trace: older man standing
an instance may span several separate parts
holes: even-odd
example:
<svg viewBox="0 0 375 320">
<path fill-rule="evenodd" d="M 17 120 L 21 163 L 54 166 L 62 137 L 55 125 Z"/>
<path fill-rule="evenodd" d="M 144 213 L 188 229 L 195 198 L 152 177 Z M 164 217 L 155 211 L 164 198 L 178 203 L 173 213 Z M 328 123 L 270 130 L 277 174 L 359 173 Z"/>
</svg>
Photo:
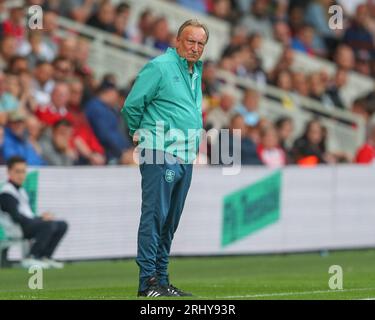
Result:
<svg viewBox="0 0 375 320">
<path fill-rule="evenodd" d="M 128 125 L 130 135 L 140 151 L 141 156 L 147 155 L 140 165 L 142 180 L 142 211 L 138 233 L 138 249 L 136 261 L 140 269 L 140 275 L 138 296 L 158 297 L 163 296 L 182 296 L 191 295 L 170 284 L 167 270 L 172 239 L 177 228 L 191 181 L 192 173 L 192 163 L 197 153 L 199 144 L 199 134 L 202 127 L 202 116 L 201 105 L 202 97 L 201 86 L 202 64 L 200 59 L 209 36 L 207 27 L 196 20 L 188 20 L 179 27 L 176 42 L 176 48 L 168 48 L 166 53 L 152 60 L 144 66 L 138 75 L 133 87 L 127 98 L 122 111 L 124 118 Z"/>
</svg>

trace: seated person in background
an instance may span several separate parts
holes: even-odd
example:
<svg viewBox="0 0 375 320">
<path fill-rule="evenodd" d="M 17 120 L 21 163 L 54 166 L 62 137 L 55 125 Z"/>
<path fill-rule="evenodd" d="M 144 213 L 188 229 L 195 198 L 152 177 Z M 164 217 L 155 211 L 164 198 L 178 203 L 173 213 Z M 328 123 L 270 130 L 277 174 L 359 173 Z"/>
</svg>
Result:
<svg viewBox="0 0 375 320">
<path fill-rule="evenodd" d="M 242 103 L 235 108 L 236 112 L 242 115 L 247 125 L 252 126 L 256 126 L 258 123 L 260 119 L 259 110 L 259 102 L 260 96 L 258 92 L 256 90 L 252 89 L 247 89 L 244 94 L 243 98 Z"/>
<path fill-rule="evenodd" d="M 325 141 L 325 134 L 324 129 L 318 120 L 315 119 L 308 122 L 305 128 L 305 131 L 303 135 L 295 141 L 291 151 L 294 162 L 301 165 L 313 165 L 325 163 L 336 163 L 335 158 L 330 154 L 326 152 Z"/>
<path fill-rule="evenodd" d="M 359 149 L 356 155 L 355 160 L 356 163 L 365 164 L 375 164 L 375 123 L 370 124 L 369 132 L 367 142 L 362 146 Z"/>
<path fill-rule="evenodd" d="M 262 162 L 266 165 L 273 168 L 277 168 L 282 167 L 286 165 L 286 156 L 284 151 L 279 145 L 278 137 L 276 129 L 271 125 L 261 129 L 260 134 L 260 142 L 257 147 L 257 152 Z"/>
<path fill-rule="evenodd" d="M 35 114 L 42 123 L 47 126 L 51 126 L 57 121 L 63 118 L 67 118 L 70 120 L 72 119 L 72 115 L 69 112 L 67 107 L 70 96 L 70 89 L 67 83 L 63 82 L 57 82 L 54 87 L 51 94 L 51 101 L 49 104 L 43 105 L 38 106 Z"/>
<path fill-rule="evenodd" d="M 274 125 L 278 135 L 279 143 L 280 148 L 283 149 L 284 152 L 286 156 L 287 164 L 289 164 L 293 162 L 290 153 L 290 148 L 289 143 L 293 135 L 294 127 L 293 121 L 292 118 L 286 116 L 282 116 L 275 121 Z"/>
<path fill-rule="evenodd" d="M 27 258 L 22 261 L 22 266 L 26 268 L 36 265 L 45 268 L 62 268 L 63 264 L 52 259 L 52 256 L 57 246 L 66 232 L 68 227 L 66 222 L 53 219 L 52 213 L 44 213 L 39 217 L 35 217 L 29 203 L 29 199 L 25 190 L 22 186 L 26 178 L 27 170 L 26 162 L 23 158 L 15 156 L 7 160 L 8 180 L 2 188 L 0 195 L 0 206 L 3 212 L 9 214 L 13 221 L 20 225 L 25 239 L 32 239 L 34 240 Z"/>
<path fill-rule="evenodd" d="M 134 164 L 132 143 L 129 140 L 121 130 L 121 118 L 118 107 L 119 93 L 116 87 L 113 83 L 107 81 L 103 81 L 98 90 L 98 94 L 87 102 L 85 106 L 85 114 L 94 133 L 105 150 L 106 157 L 109 164 Z"/>
<path fill-rule="evenodd" d="M 68 112 L 72 115 L 73 133 L 72 140 L 71 142 L 74 148 L 77 152 L 78 157 L 77 164 L 81 165 L 85 165 L 89 164 L 94 165 L 104 165 L 106 161 L 104 154 L 104 150 L 94 133 L 85 115 L 82 105 L 84 86 L 82 82 L 76 78 L 69 81 L 70 91 L 70 98 L 68 104 Z"/>
<path fill-rule="evenodd" d="M 21 110 L 17 110 L 9 113 L 8 120 L 8 125 L 5 129 L 4 141 L 3 148 L 3 155 L 5 160 L 7 160 L 13 156 L 20 156 L 24 158 L 28 165 L 33 165 L 37 166 L 46 164 L 44 161 L 34 148 L 27 136 L 26 123 L 26 113 Z"/>
<path fill-rule="evenodd" d="M 43 136 L 41 140 L 40 144 L 42 151 L 42 156 L 48 165 L 61 166 L 69 166 L 73 165 L 76 158 L 74 150 L 70 148 L 69 143 L 72 137 L 73 131 L 72 123 L 66 119 L 61 119 L 54 124 L 52 128 L 52 132 Z"/>
<path fill-rule="evenodd" d="M 228 90 L 225 90 L 221 93 L 220 98 L 219 105 L 208 112 L 206 119 L 206 129 L 208 130 L 212 128 L 219 130 L 223 128 L 228 128 L 230 121 L 231 117 L 233 116 L 235 112 L 234 113 L 235 98 L 232 91 Z"/>
<path fill-rule="evenodd" d="M 6 77 L 4 73 L 0 69 L 0 123 L 4 125 L 6 122 L 6 113 L 9 112 L 16 110 L 18 108 L 19 104 L 18 100 L 10 93 L 6 91 Z"/>
<path fill-rule="evenodd" d="M 236 157 L 237 160 L 241 155 L 241 165 L 261 165 L 262 163 L 256 151 L 256 145 L 252 139 L 248 136 L 248 129 L 243 118 L 240 114 L 235 114 L 230 120 L 229 132 L 221 131 L 220 132 L 215 142 L 216 144 L 211 150 L 210 158 L 212 164 L 215 164 L 215 152 L 219 152 L 218 160 L 220 165 L 226 165 L 228 159 Z M 229 137 L 224 136 L 229 133 Z"/>
</svg>

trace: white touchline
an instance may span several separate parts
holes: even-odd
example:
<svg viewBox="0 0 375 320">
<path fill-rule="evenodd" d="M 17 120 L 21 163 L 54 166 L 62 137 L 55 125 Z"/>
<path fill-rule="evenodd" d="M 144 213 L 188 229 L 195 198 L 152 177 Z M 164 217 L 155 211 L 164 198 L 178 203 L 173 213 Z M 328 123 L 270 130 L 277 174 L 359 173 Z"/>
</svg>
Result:
<svg viewBox="0 0 375 320">
<path fill-rule="evenodd" d="M 374 290 L 375 288 L 352 288 L 354 289 L 333 290 L 320 290 L 314 291 L 292 292 L 288 292 L 274 293 L 262 294 L 246 295 L 224 296 L 216 296 L 215 298 L 225 299 L 238 298 L 253 298 L 262 297 L 283 296 L 304 295 L 314 294 L 327 293 L 349 292 L 352 291 L 363 291 Z M 201 297 L 204 298 L 210 298 L 208 297 Z"/>
</svg>

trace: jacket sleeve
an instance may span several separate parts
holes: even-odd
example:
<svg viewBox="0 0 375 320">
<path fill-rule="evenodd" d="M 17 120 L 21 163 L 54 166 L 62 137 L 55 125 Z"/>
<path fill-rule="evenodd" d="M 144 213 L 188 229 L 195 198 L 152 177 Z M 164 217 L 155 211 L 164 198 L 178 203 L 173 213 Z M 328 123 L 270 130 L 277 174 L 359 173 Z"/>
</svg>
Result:
<svg viewBox="0 0 375 320">
<path fill-rule="evenodd" d="M 20 225 L 24 225 L 33 220 L 21 214 L 18 210 L 18 201 L 15 197 L 10 194 L 6 193 L 1 193 L 0 196 L 0 204 L 2 211 L 3 211 L 9 214 L 14 222 L 20 224 Z"/>
<path fill-rule="evenodd" d="M 121 111 L 124 119 L 128 126 L 130 136 L 133 136 L 135 131 L 139 129 L 143 114 L 148 105 L 157 95 L 160 87 L 161 75 L 161 71 L 155 63 L 152 61 L 145 65 L 138 75 L 132 88 L 129 94 L 126 99 L 123 107 Z"/>
</svg>

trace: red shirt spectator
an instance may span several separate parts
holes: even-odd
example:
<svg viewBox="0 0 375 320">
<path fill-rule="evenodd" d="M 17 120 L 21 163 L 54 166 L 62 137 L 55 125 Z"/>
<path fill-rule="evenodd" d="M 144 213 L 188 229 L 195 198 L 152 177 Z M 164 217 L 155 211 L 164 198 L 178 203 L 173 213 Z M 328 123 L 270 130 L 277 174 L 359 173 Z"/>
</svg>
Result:
<svg viewBox="0 0 375 320">
<path fill-rule="evenodd" d="M 281 167 L 286 165 L 286 155 L 283 149 L 279 145 L 278 139 L 277 132 L 274 127 L 270 126 L 262 129 L 260 136 L 260 143 L 257 147 L 257 152 L 260 159 L 264 164 L 270 167 L 275 168 Z"/>
<path fill-rule="evenodd" d="M 92 152 L 95 152 L 104 155 L 104 150 L 102 146 L 99 142 L 91 128 L 89 124 L 85 115 L 79 108 L 70 106 L 69 109 L 69 113 L 72 117 L 73 121 L 72 120 L 74 130 L 73 139 L 80 138 L 85 142 Z"/>
<path fill-rule="evenodd" d="M 366 164 L 375 164 L 375 123 L 374 123 L 370 125 L 368 140 L 362 147 L 360 147 L 355 158 L 355 162 L 357 163 Z"/>
<path fill-rule="evenodd" d="M 358 151 L 355 160 L 356 163 L 365 164 L 375 163 L 375 146 L 368 143 L 365 143 Z"/>
<path fill-rule="evenodd" d="M 69 112 L 66 106 L 68 102 L 70 94 L 69 86 L 66 83 L 60 82 L 55 84 L 51 94 L 51 103 L 46 105 L 39 106 L 35 112 L 35 114 L 41 122 L 48 126 L 52 126 L 58 121 L 64 118 L 72 122 L 73 122 L 73 116 Z"/>
<path fill-rule="evenodd" d="M 25 32 L 24 19 L 24 15 L 22 6 L 16 6 L 10 9 L 9 18 L 2 23 L 2 30 L 3 36 L 11 36 L 15 37 L 18 43 L 19 43 L 24 39 L 26 31 Z"/>
<path fill-rule="evenodd" d="M 82 111 L 81 104 L 83 93 L 83 85 L 81 81 L 77 80 L 73 80 L 70 84 L 70 97 L 68 105 L 68 111 L 73 117 L 73 135 L 71 143 L 74 148 L 78 151 L 79 157 L 79 164 L 104 165 L 106 160 L 105 158 L 103 146 L 100 144 L 91 127 L 84 112 Z"/>
</svg>

